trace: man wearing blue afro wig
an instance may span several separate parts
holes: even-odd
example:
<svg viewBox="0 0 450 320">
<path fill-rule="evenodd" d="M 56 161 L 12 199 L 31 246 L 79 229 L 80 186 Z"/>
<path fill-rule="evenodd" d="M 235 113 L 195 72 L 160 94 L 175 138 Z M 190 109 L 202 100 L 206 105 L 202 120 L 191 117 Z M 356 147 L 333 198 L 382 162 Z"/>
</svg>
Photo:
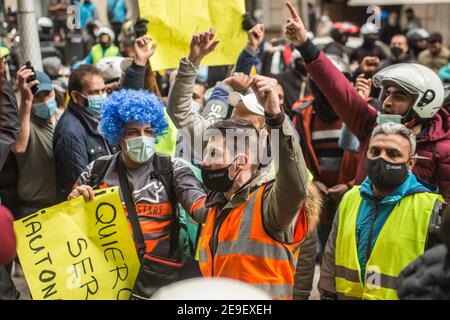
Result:
<svg viewBox="0 0 450 320">
<path fill-rule="evenodd" d="M 150 137 L 148 144 L 152 145 L 155 138 L 162 136 L 166 132 L 168 125 L 164 115 L 164 106 L 160 99 L 155 95 L 144 90 L 121 90 L 112 93 L 105 102 L 102 111 L 102 116 L 100 124 L 100 132 L 108 142 L 115 145 L 119 144 L 122 137 L 133 138 L 128 135 L 124 135 L 127 127 L 138 127 L 143 126 L 147 129 L 151 130 L 152 134 L 144 135 Z M 140 160 L 148 160 L 144 158 L 149 155 L 142 154 Z"/>
<path fill-rule="evenodd" d="M 127 213 L 130 221 L 135 217 L 139 224 L 131 224 L 141 263 L 163 264 L 155 267 L 162 270 L 161 279 L 148 278 L 148 275 L 139 273 L 137 283 L 151 283 L 147 286 L 137 285 L 131 294 L 136 298 L 148 298 L 160 286 L 169 284 L 168 279 L 179 280 L 177 268 L 163 268 L 174 262 L 181 264 L 194 259 L 188 259 L 179 236 L 180 232 L 176 211 L 179 203 L 196 221 L 201 221 L 207 212 L 204 203 L 206 196 L 201 184 L 196 178 L 190 168 L 183 162 L 155 152 L 154 148 L 157 138 L 164 134 L 168 127 L 164 114 L 164 105 L 155 95 L 143 90 L 121 90 L 111 94 L 103 104 L 100 131 L 108 143 L 120 145 L 121 152 L 100 158 L 89 164 L 78 179 L 69 199 L 82 196 L 88 201 L 95 197 L 94 189 L 118 186 L 122 201 L 126 204 Z M 197 270 L 191 276 L 199 276 L 198 266 L 188 270 Z M 164 263 L 166 259 L 171 262 Z"/>
</svg>

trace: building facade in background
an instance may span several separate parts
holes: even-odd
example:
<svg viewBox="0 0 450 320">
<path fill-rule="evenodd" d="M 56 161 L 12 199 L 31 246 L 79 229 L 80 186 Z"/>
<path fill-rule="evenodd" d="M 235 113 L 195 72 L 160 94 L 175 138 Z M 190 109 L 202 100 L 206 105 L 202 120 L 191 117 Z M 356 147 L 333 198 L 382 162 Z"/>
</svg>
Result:
<svg viewBox="0 0 450 320">
<path fill-rule="evenodd" d="M 92 3 L 96 6 L 99 20 L 104 24 L 109 24 L 107 16 L 107 4 L 108 0 L 92 0 Z M 50 1 L 44 0 L 33 0 L 36 13 L 37 17 L 46 16 L 47 14 L 47 9 L 48 5 L 46 4 Z M 126 3 L 129 14 L 129 18 L 134 19 L 139 16 L 137 0 L 126 0 Z M 9 6 L 13 6 L 17 7 L 17 0 L 4 0 L 4 5 L 6 9 Z"/>
<path fill-rule="evenodd" d="M 403 5 L 396 5 L 384 6 L 388 10 L 393 10 L 402 12 L 409 7 L 413 8 L 417 16 L 420 17 L 423 25 L 430 33 L 437 31 L 443 33 L 444 45 L 450 46 L 450 24 L 449 20 L 450 8 L 450 0 L 447 3 L 436 3 Z M 320 12 L 327 10 L 332 21 L 349 21 L 361 25 L 367 22 L 370 15 L 366 13 L 368 6 L 348 6 L 348 0 L 292 0 L 292 2 L 297 3 L 298 8 L 305 8 L 308 2 L 312 2 Z M 261 16 L 260 20 L 265 24 L 268 30 L 269 36 L 282 36 L 282 26 L 284 22 L 290 16 L 283 0 L 246 0 L 247 10 L 252 11 L 257 11 L 257 15 Z M 364 1 L 367 2 L 379 3 L 379 1 L 371 0 Z M 306 18 L 303 11 L 301 13 L 304 19 Z M 395 3 L 399 1 L 393 1 L 389 3 Z M 409 2 L 417 2 L 417 0 Z M 404 15 L 400 16 L 404 19 Z"/>
</svg>

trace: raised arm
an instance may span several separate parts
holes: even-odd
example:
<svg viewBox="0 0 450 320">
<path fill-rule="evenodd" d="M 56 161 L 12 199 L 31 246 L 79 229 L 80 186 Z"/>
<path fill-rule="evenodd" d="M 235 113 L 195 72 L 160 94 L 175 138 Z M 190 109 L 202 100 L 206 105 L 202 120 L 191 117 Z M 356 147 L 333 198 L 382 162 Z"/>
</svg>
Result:
<svg viewBox="0 0 450 320">
<path fill-rule="evenodd" d="M 29 89 L 40 82 L 37 79 L 29 83 L 26 81 L 33 73 L 30 69 L 26 69 L 24 65 L 17 73 L 18 77 L 18 84 L 21 98 L 19 114 L 20 114 L 20 127 L 21 129 L 16 141 L 11 147 L 11 151 L 17 154 L 21 154 L 26 151 L 29 139 L 30 131 L 30 119 L 33 97 L 31 89 Z"/>
<path fill-rule="evenodd" d="M 203 58 L 214 50 L 220 40 L 214 40 L 215 34 L 214 29 L 211 29 L 207 32 L 193 34 L 190 46 L 190 52 L 188 58 L 182 58 L 179 67 L 176 77 L 170 89 L 167 104 L 167 112 L 178 130 L 186 130 L 191 138 L 191 147 L 194 143 L 195 137 L 202 139 L 204 130 L 209 126 L 210 122 L 201 117 L 198 113 L 191 109 L 192 95 L 198 68 Z"/>
<path fill-rule="evenodd" d="M 347 79 L 333 64 L 307 37 L 307 32 L 301 19 L 294 6 L 289 2 L 286 3 L 291 13 L 291 18 L 289 18 L 285 27 L 285 32 L 286 36 L 296 47 L 301 53 L 307 65 L 307 69 L 316 84 L 326 97 L 329 102 L 339 116 L 346 124 L 353 133 L 359 138 L 365 137 L 371 130 L 375 124 L 377 116 L 377 111 L 370 108 L 367 103 L 358 93 Z"/>
<path fill-rule="evenodd" d="M 307 195 L 307 186 L 308 182 L 307 169 L 299 143 L 294 139 L 293 130 L 280 106 L 277 90 L 277 82 L 275 79 L 261 76 L 256 76 L 252 84 L 252 88 L 260 104 L 264 107 L 266 116 L 266 123 L 275 156 L 278 156 L 278 161 L 275 160 L 275 167 L 276 171 L 275 182 L 265 199 L 264 210 L 269 217 L 269 221 L 275 221 L 275 229 L 286 231 L 297 221 L 301 207 L 302 207 Z M 273 136 L 273 134 L 278 135 L 278 139 Z"/>
<path fill-rule="evenodd" d="M 157 47 L 157 43 L 149 37 L 143 36 L 136 39 L 134 44 L 135 58 L 133 62 L 127 69 L 125 72 L 124 78 L 122 82 L 122 88 L 127 89 L 136 89 L 134 90 L 144 89 L 145 75 L 146 68 L 147 62 L 153 55 Z"/>
<path fill-rule="evenodd" d="M 265 32 L 265 28 L 263 24 L 256 24 L 253 28 L 248 31 L 248 44 L 241 53 L 238 58 L 236 65 L 235 72 L 241 72 L 249 76 L 252 68 L 256 63 L 257 61 L 257 56 L 259 52 L 259 48 L 261 44 L 264 40 Z"/>
</svg>

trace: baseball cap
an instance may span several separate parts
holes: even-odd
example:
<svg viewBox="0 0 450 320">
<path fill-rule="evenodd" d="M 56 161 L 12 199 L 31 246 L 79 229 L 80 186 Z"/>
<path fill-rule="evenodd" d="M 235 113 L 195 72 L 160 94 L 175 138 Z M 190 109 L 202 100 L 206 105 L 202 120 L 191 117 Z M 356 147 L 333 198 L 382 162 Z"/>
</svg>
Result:
<svg viewBox="0 0 450 320">
<path fill-rule="evenodd" d="M 36 78 L 39 82 L 38 89 L 35 94 L 35 95 L 40 92 L 45 91 L 53 91 L 53 85 L 51 80 L 47 74 L 41 71 L 35 71 L 36 75 Z"/>
<path fill-rule="evenodd" d="M 228 101 L 231 106 L 236 107 L 236 106 L 241 100 L 243 103 L 249 111 L 255 114 L 263 116 L 265 115 L 264 110 L 264 109 L 258 102 L 256 97 L 254 93 L 249 94 L 245 95 L 245 96 L 237 92 L 232 92 L 228 97 Z"/>
<path fill-rule="evenodd" d="M 47 57 L 42 60 L 42 62 L 44 71 L 49 77 L 56 78 L 59 76 L 59 73 L 62 66 L 61 60 L 57 57 Z"/>
</svg>

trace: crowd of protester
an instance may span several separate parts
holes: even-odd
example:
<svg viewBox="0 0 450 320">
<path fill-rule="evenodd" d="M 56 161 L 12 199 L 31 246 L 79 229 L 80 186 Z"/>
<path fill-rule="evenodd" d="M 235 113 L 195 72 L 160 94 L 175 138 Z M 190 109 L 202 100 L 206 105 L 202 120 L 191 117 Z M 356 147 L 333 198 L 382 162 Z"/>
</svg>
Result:
<svg viewBox="0 0 450 320">
<path fill-rule="evenodd" d="M 81 196 L 88 200 L 95 198 L 94 189 L 118 186 L 142 265 L 157 263 L 147 257 L 180 262 L 180 271 L 163 265 L 160 278 L 140 272 L 131 296 L 135 299 L 149 298 L 164 284 L 194 277 L 223 277 L 238 280 L 264 291 L 271 299 L 310 299 L 317 262 L 320 266 L 319 290 L 321 299 L 450 299 L 448 261 L 450 222 L 446 202 L 450 200 L 450 118 L 449 111 L 450 53 L 439 32 L 427 32 L 411 8 L 405 11 L 407 23 L 400 28 L 396 12 L 389 13 L 381 29 L 369 22 L 360 27 L 348 22 L 332 22 L 327 11 L 318 17 L 310 4 L 310 26 L 305 27 L 295 7 L 288 1 L 290 16 L 283 28 L 283 38 L 267 39 L 265 27 L 246 13 L 243 26 L 249 37 L 234 66 L 202 67 L 202 61 L 220 45 L 213 28 L 192 35 L 189 52 L 174 70 L 153 71 L 149 62 L 159 45 L 147 35 L 146 20 L 128 21 L 125 0 L 109 0 L 108 9 L 109 26 L 99 25 L 95 6 L 89 1 L 50 1 L 49 16 L 38 20 L 44 71 L 17 65 L 12 48 L 1 51 L 0 165 L 0 299 L 16 299 L 20 296 L 10 276 L 15 253 L 15 238 L 11 223 L 39 210 Z M 81 12 L 83 55 L 74 61 L 62 44 L 74 36 L 65 27 L 67 6 L 79 3 Z M 188 249 L 178 248 L 173 239 L 181 238 L 179 217 L 183 215 L 191 230 L 184 240 Z M 9 12 L 8 31 L 14 30 L 14 12 Z M 360 45 L 353 49 L 349 42 L 359 34 Z M 239 149 L 233 142 L 244 136 L 244 148 Z M 150 213 L 157 207 L 163 211 L 158 217 Z"/>
</svg>

